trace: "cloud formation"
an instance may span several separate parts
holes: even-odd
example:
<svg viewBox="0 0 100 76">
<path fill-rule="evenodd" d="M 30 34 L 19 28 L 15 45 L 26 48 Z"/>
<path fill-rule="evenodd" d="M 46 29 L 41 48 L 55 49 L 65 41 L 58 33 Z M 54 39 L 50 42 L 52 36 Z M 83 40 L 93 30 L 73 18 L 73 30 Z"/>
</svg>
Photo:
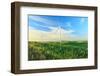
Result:
<svg viewBox="0 0 100 76">
<path fill-rule="evenodd" d="M 29 16 L 29 41 L 64 41 L 62 40 L 69 41 L 83 40 L 87 40 L 88 39 L 87 36 L 87 18 L 81 17 L 83 18 L 79 17 L 68 17 L 64 16 L 66 17 L 58 16 L 37 16 L 31 15 L 33 16 Z M 84 34 L 85 32 L 86 34 L 86 35 Z"/>
<path fill-rule="evenodd" d="M 36 30 L 29 30 L 29 41 L 64 41 L 65 40 L 67 41 L 71 40 L 69 41 L 78 40 L 83 40 L 86 38 L 83 37 L 79 38 L 72 33 L 76 31 L 72 30 L 65 30 L 61 28 L 57 29 L 59 28 L 52 28 L 52 31 L 48 32 Z"/>
</svg>

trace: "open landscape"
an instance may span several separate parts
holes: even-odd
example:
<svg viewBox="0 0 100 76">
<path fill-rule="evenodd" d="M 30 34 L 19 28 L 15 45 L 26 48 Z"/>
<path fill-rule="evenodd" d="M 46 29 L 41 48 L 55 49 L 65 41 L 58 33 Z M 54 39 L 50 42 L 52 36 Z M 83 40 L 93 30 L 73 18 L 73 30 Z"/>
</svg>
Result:
<svg viewBox="0 0 100 76">
<path fill-rule="evenodd" d="M 44 60 L 59 59 L 72 59 L 87 58 L 88 56 L 88 50 L 87 47 L 88 49 L 87 44 L 88 46 L 87 42 L 88 41 L 79 41 L 81 42 L 75 41 L 69 41 L 55 42 L 31 42 L 33 41 L 29 42 L 28 55 L 29 60 Z"/>
<path fill-rule="evenodd" d="M 28 59 L 29 61 L 40 60 L 48 60 L 71 59 L 81 59 L 88 58 L 88 17 L 72 16 L 65 16 L 43 15 L 28 15 L 28 25 L 29 29 L 28 38 Z"/>
</svg>

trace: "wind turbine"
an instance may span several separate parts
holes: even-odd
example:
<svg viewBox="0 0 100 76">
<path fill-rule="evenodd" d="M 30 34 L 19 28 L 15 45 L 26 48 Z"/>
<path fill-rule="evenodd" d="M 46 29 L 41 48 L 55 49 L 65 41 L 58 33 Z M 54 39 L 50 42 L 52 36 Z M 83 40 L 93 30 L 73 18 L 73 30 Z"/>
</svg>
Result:
<svg viewBox="0 0 100 76">
<path fill-rule="evenodd" d="M 58 25 L 59 34 L 59 38 L 60 46 L 60 51 L 61 49 L 61 27 L 62 26 Z"/>
</svg>

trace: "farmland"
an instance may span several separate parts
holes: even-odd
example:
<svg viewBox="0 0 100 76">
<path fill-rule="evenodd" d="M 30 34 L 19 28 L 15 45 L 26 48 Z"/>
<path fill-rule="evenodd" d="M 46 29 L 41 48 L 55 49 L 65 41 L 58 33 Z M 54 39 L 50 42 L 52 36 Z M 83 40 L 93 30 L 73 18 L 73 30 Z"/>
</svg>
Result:
<svg viewBox="0 0 100 76">
<path fill-rule="evenodd" d="M 51 60 L 55 59 L 53 60 L 58 59 L 74 59 L 87 58 L 88 56 L 88 45 L 87 41 L 69 41 L 55 42 L 35 42 L 29 41 L 28 44 L 28 60 Z"/>
</svg>

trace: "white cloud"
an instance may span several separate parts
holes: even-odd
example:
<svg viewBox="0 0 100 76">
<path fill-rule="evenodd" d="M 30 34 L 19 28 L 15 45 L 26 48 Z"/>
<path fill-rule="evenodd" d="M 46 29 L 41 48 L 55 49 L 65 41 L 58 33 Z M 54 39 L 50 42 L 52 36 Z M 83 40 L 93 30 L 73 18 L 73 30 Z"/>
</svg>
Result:
<svg viewBox="0 0 100 76">
<path fill-rule="evenodd" d="M 55 28 L 51 27 L 52 31 L 49 32 L 37 30 L 33 29 L 35 30 L 29 30 L 29 41 L 53 41 L 66 40 L 66 41 L 71 40 L 82 40 L 83 39 L 84 41 L 84 37 L 78 37 L 75 35 L 71 33 L 76 32 L 73 30 L 65 30 L 61 28 Z"/>
<path fill-rule="evenodd" d="M 85 18 L 81 18 L 80 21 L 82 23 L 86 22 L 85 21 Z"/>
<path fill-rule="evenodd" d="M 40 22 L 46 24 L 45 26 L 48 25 L 46 26 L 50 25 L 48 26 L 52 25 L 56 25 L 56 23 L 54 21 L 43 18 L 39 16 L 30 16 L 28 17 L 35 21 Z"/>
</svg>

